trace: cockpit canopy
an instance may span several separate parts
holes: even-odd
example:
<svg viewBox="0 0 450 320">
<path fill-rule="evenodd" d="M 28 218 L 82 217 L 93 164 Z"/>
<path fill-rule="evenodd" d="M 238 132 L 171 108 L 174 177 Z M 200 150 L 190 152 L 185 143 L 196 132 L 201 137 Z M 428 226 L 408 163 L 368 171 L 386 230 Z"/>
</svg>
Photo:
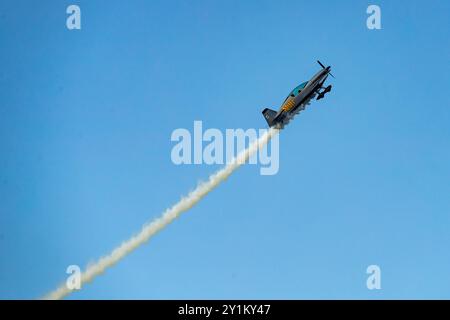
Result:
<svg viewBox="0 0 450 320">
<path fill-rule="evenodd" d="M 294 97 L 295 97 L 304 89 L 308 82 L 307 80 L 306 82 L 304 82 L 292 90 L 289 95 L 286 99 L 289 98 L 289 96 Z"/>
</svg>

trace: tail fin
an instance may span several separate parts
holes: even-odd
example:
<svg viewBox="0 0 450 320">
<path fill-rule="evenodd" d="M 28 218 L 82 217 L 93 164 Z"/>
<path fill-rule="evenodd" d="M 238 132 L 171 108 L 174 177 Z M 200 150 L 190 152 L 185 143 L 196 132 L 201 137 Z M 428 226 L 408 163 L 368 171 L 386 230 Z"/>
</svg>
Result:
<svg viewBox="0 0 450 320">
<path fill-rule="evenodd" d="M 273 121 L 277 113 L 277 112 L 271 109 L 267 108 L 265 108 L 262 112 L 263 115 L 267 122 L 270 128 L 273 124 Z"/>
</svg>

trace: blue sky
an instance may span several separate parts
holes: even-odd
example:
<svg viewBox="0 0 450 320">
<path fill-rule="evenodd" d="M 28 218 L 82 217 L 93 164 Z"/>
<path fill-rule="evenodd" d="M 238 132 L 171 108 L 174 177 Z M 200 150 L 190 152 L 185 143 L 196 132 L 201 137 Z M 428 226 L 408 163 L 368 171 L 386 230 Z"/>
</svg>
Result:
<svg viewBox="0 0 450 320">
<path fill-rule="evenodd" d="M 420 2 L 376 1 L 382 12 L 382 30 L 366 29 L 368 1 L 95 1 L 2 1 L 0 5 L 0 298 L 38 298 L 65 280 L 67 265 L 76 264 L 83 266 L 105 254 L 158 215 L 221 166 L 195 165 L 175 166 L 170 159 L 172 130 L 179 128 L 192 128 L 194 120 L 202 120 L 204 128 L 263 128 L 267 125 L 260 113 L 264 107 L 278 108 L 289 91 L 318 71 L 317 58 L 333 67 L 332 92 L 299 115 L 280 135 L 280 172 L 273 176 L 260 176 L 258 166 L 244 166 L 211 194 L 149 242 L 69 298 L 84 299 L 165 299 L 204 298 L 309 299 L 450 298 L 450 116 L 448 92 L 449 76 L 449 1 Z M 72 3 L 81 6 L 82 30 L 69 31 L 66 27 L 66 7 Z M 382 290 L 366 289 L 366 267 L 372 264 L 380 265 Z"/>
</svg>

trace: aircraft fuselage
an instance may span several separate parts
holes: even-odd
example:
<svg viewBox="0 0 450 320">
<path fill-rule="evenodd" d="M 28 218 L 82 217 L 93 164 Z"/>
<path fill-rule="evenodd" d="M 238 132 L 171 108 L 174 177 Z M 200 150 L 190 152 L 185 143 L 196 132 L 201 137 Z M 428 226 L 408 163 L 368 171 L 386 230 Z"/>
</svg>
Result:
<svg viewBox="0 0 450 320">
<path fill-rule="evenodd" d="M 282 128 L 298 113 L 306 107 L 312 98 L 319 94 L 318 99 L 323 98 L 325 93 L 329 92 L 331 90 L 331 86 L 323 88 L 324 83 L 330 73 L 330 67 L 325 67 L 321 64 L 324 68 L 318 72 L 308 81 L 303 83 L 294 89 L 285 100 L 281 106 L 278 112 L 267 108 L 263 110 L 263 114 L 270 127 Z M 321 93 L 320 89 L 326 89 Z"/>
<path fill-rule="evenodd" d="M 298 112 L 304 109 L 310 100 L 315 96 L 317 92 L 322 86 L 328 76 L 329 70 L 329 66 L 328 69 L 323 69 L 318 72 L 310 79 L 305 87 L 298 95 L 294 97 L 290 96 L 285 100 L 277 114 L 274 120 L 274 124 L 278 123 L 284 125 Z"/>
</svg>

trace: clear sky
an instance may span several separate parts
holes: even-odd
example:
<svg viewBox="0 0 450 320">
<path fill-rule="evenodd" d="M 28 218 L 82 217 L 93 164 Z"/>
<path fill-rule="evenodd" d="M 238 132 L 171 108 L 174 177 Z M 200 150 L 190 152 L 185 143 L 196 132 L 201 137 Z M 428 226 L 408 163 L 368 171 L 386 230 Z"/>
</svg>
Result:
<svg viewBox="0 0 450 320">
<path fill-rule="evenodd" d="M 264 107 L 278 108 L 290 90 L 318 71 L 317 58 L 334 69 L 333 90 L 295 118 L 280 135 L 280 170 L 276 176 L 260 176 L 258 166 L 246 165 L 191 210 L 113 268 L 70 297 L 79 299 L 272 298 L 276 299 L 347 298 L 450 298 L 450 206 L 449 1 L 146 1 L 3 1 L 0 7 L 0 298 L 38 298 L 65 281 L 67 265 L 76 264 L 83 267 L 113 249 L 221 166 L 215 165 L 174 165 L 171 160 L 171 132 L 178 128 L 192 129 L 194 120 L 202 120 L 204 128 L 266 128 L 261 112 Z M 66 29 L 66 7 L 73 3 L 81 7 L 82 30 Z M 366 268 L 373 263 L 381 267 L 381 290 L 366 289 Z M 366 8 L 371 3 L 380 5 L 382 30 L 368 30 Z"/>
</svg>

